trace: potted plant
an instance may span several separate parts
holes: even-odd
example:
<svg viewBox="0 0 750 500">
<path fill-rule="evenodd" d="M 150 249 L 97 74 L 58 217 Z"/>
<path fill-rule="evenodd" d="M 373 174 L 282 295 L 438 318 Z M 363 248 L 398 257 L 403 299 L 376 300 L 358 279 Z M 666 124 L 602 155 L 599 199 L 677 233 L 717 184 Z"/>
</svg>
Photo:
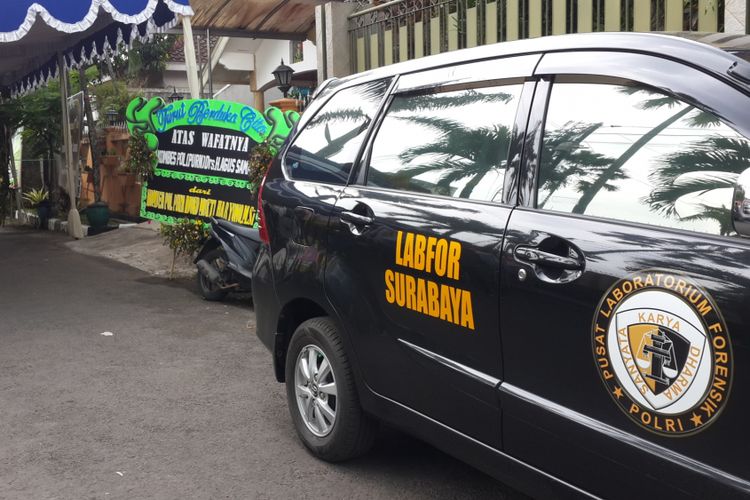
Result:
<svg viewBox="0 0 750 500">
<path fill-rule="evenodd" d="M 23 194 L 23 199 L 27 201 L 32 209 L 35 209 L 39 220 L 39 227 L 42 229 L 46 228 L 50 216 L 51 208 L 49 200 L 49 194 L 46 188 L 43 187 L 39 189 L 32 189 Z"/>
</svg>

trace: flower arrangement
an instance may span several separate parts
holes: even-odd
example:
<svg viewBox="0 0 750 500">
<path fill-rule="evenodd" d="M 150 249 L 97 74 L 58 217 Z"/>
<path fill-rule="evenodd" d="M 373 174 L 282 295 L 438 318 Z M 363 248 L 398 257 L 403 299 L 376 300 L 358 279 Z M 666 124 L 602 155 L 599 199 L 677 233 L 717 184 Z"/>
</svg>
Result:
<svg viewBox="0 0 750 500">
<path fill-rule="evenodd" d="M 130 138 L 128 146 L 128 157 L 121 170 L 125 172 L 137 174 L 141 179 L 146 179 L 152 177 L 157 161 L 157 156 L 155 151 L 150 148 L 147 140 L 143 133 L 136 129 Z"/>
<path fill-rule="evenodd" d="M 164 240 L 163 243 L 169 247 L 173 252 L 173 257 L 170 272 L 170 278 L 173 277 L 176 256 L 180 255 L 191 256 L 200 248 L 202 244 L 209 235 L 209 232 L 204 222 L 199 219 L 192 221 L 188 219 L 179 219 L 175 224 L 169 225 L 163 224 L 159 230 Z"/>
<path fill-rule="evenodd" d="M 253 148 L 250 153 L 248 169 L 249 173 L 250 188 L 254 193 L 258 191 L 261 182 L 266 172 L 277 152 L 268 141 L 264 141 Z"/>
</svg>

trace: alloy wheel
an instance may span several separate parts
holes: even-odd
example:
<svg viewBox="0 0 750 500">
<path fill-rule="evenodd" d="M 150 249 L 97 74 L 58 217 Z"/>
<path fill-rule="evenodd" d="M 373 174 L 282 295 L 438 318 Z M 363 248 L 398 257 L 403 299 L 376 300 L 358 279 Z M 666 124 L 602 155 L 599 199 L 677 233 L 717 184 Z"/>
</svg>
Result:
<svg viewBox="0 0 750 500">
<path fill-rule="evenodd" d="M 302 349 L 297 358 L 295 369 L 295 394 L 300 415 L 308 430 L 317 437 L 326 437 L 331 431 L 336 421 L 337 399 L 337 391 L 336 382 L 332 368 L 328 359 L 321 349 L 315 345 L 309 344 Z"/>
</svg>

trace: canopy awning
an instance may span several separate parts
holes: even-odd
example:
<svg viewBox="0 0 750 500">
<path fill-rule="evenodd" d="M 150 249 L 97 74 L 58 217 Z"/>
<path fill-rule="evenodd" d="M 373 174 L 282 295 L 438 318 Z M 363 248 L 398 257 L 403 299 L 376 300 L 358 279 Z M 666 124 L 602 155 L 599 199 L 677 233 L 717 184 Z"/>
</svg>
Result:
<svg viewBox="0 0 750 500">
<path fill-rule="evenodd" d="M 58 0 L 14 0 L 3 4 L 0 19 L 0 88 L 13 95 L 30 90 L 57 75 L 57 53 L 62 51 L 67 68 L 77 67 L 81 62 L 90 63 L 93 57 L 111 54 L 123 45 L 130 46 L 135 39 L 144 39 L 174 26 L 177 14 L 191 16 L 193 12 L 187 0 Z"/>
<path fill-rule="evenodd" d="M 196 30 L 208 28 L 214 35 L 275 39 L 304 40 L 315 25 L 315 6 L 324 4 L 325 0 L 191 0 L 195 13 L 192 23 Z"/>
</svg>

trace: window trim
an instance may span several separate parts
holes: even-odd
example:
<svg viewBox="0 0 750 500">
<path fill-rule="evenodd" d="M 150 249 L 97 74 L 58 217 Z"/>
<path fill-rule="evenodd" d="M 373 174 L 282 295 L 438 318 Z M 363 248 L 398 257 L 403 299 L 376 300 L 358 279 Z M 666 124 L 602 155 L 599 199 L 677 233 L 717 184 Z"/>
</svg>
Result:
<svg viewBox="0 0 750 500">
<path fill-rule="evenodd" d="M 356 172 L 352 172 L 354 175 L 350 179 L 350 185 L 355 185 L 361 187 L 367 187 L 367 180 L 372 152 L 372 146 L 388 111 L 397 93 L 392 92 L 384 100 L 383 106 L 379 111 L 378 118 L 374 122 L 372 130 L 370 131 L 363 149 L 360 154 L 359 160 L 356 165 Z M 397 86 L 394 84 L 393 89 Z"/>
<path fill-rule="evenodd" d="M 393 188 L 388 188 L 355 184 L 352 184 L 345 187 L 355 189 L 361 192 L 376 192 L 392 194 L 396 197 L 405 195 L 417 197 L 424 197 L 441 200 L 463 203 L 476 204 L 485 205 L 489 207 L 501 207 L 511 209 L 516 205 L 507 203 L 489 200 L 462 198 L 437 194 L 402 190 Z"/>
<path fill-rule="evenodd" d="M 379 105 L 374 118 L 365 134 L 365 136 L 354 162 L 346 186 L 356 184 L 361 175 L 366 175 L 368 169 L 364 162 L 369 166 L 369 145 L 384 119 L 386 112 L 394 96 L 394 92 L 400 80 L 400 75 L 393 76 L 393 78 L 384 96 Z"/>
<path fill-rule="evenodd" d="M 525 134 L 523 138 L 520 161 L 517 168 L 516 203 L 521 206 L 536 206 L 536 199 L 539 164 L 539 159 L 541 154 L 544 129 L 553 80 L 553 77 L 543 77 L 536 80 L 536 85 L 532 90 L 533 94 L 529 108 Z"/>
<path fill-rule="evenodd" d="M 476 85 L 482 87 L 498 85 L 492 82 L 499 82 L 511 79 L 522 79 L 530 78 L 543 56 L 539 53 L 527 53 L 493 58 L 488 60 L 467 61 L 444 66 L 429 68 L 419 71 L 404 73 L 394 91 L 397 94 L 424 91 L 430 91 L 448 86 L 463 85 Z"/>
</svg>

